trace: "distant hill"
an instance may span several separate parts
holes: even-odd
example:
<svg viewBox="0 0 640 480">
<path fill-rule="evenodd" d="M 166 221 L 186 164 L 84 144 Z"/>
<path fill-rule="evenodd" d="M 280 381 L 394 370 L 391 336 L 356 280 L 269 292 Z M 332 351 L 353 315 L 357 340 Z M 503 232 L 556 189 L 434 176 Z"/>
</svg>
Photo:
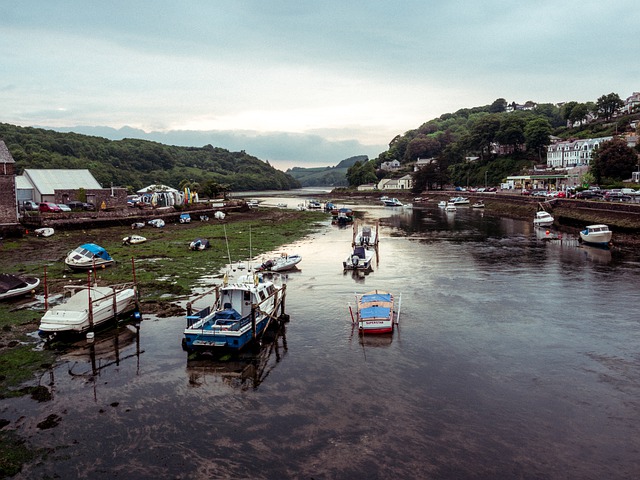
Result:
<svg viewBox="0 0 640 480">
<path fill-rule="evenodd" d="M 316 186 L 331 186 L 335 187 L 344 186 L 348 186 L 348 182 L 346 176 L 347 170 L 357 162 L 366 162 L 369 160 L 367 155 L 359 155 L 342 160 L 334 167 L 319 167 L 311 168 L 295 167 L 287 170 L 286 173 L 298 181 L 303 187 Z"/>
<path fill-rule="evenodd" d="M 132 190 L 137 190 L 151 184 L 164 184 L 177 188 L 181 182 L 196 183 L 200 185 L 217 184 L 233 191 L 252 190 L 286 190 L 300 187 L 300 183 L 291 176 L 274 168 L 268 163 L 248 154 L 244 150 L 233 152 L 210 145 L 199 147 L 182 147 L 166 145 L 152 141 L 135 139 L 111 140 L 99 137 L 35 128 L 0 123 L 0 138 L 4 141 L 16 162 L 16 170 L 20 175 L 24 169 L 87 168 L 103 187 L 114 185 L 128 187 Z"/>
</svg>

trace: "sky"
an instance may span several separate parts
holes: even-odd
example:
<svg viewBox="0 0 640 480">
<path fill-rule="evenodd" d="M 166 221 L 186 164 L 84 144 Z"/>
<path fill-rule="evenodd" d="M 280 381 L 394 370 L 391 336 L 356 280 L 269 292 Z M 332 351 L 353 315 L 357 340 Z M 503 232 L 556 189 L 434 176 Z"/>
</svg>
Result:
<svg viewBox="0 0 640 480">
<path fill-rule="evenodd" d="M 556 103 L 566 101 L 588 102 L 612 92 L 624 99 L 640 89 L 640 63 L 637 58 L 640 9 L 636 0 L 536 0 L 398 0 L 322 0 L 313 2 L 301 0 L 100 0 L 23 0 L 19 2 L 0 0 L 0 122 L 23 126 L 35 126 L 100 135 L 109 138 L 138 137 L 175 145 L 201 146 L 209 144 L 235 151 L 244 150 L 280 169 L 332 165 L 353 155 L 379 156 L 393 138 L 445 113 L 488 104 L 501 97 L 510 102 Z"/>
</svg>

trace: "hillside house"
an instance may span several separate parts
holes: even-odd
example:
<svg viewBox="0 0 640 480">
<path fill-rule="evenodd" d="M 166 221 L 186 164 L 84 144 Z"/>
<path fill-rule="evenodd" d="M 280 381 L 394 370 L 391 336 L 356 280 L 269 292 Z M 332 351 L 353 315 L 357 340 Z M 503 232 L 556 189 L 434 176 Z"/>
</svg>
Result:
<svg viewBox="0 0 640 480">
<path fill-rule="evenodd" d="M 584 165 L 588 165 L 592 157 L 593 150 L 600 144 L 613 138 L 614 137 L 601 137 L 592 139 L 588 139 L 561 141 L 550 144 L 547 148 L 547 167 L 559 167 L 564 168 Z"/>
<path fill-rule="evenodd" d="M 381 164 L 380 169 L 387 171 L 393 171 L 397 170 L 401 167 L 401 163 L 397 160 L 391 160 L 393 161 L 384 162 Z"/>
<path fill-rule="evenodd" d="M 437 163 L 435 158 L 430 158 L 426 159 L 418 158 L 415 163 L 414 166 L 414 172 L 417 171 L 423 167 L 424 167 L 433 163 Z"/>
</svg>

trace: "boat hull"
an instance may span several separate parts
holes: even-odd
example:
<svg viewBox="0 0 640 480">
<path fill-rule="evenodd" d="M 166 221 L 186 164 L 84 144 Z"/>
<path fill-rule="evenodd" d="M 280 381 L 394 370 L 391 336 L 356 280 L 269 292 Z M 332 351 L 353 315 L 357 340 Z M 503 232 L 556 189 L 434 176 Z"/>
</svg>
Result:
<svg viewBox="0 0 640 480">
<path fill-rule="evenodd" d="M 580 237 L 583 242 L 593 245 L 600 246 L 608 246 L 610 242 L 612 237 L 612 233 L 606 225 L 590 225 L 584 230 L 580 231 Z"/>
<path fill-rule="evenodd" d="M 240 323 L 241 327 L 235 331 L 213 330 L 190 328 L 185 329 L 183 345 L 187 351 L 208 350 L 213 348 L 239 351 L 253 341 L 253 333 L 250 317 L 244 317 Z M 256 318 L 256 336 L 260 335 L 266 327 L 269 317 L 265 315 Z"/>
<path fill-rule="evenodd" d="M 32 293 L 40 284 L 40 279 L 33 277 L 19 277 L 19 280 L 23 281 L 24 285 L 18 286 L 8 289 L 0 294 L 0 300 L 16 297 Z"/>
<path fill-rule="evenodd" d="M 93 287 L 92 292 L 92 320 L 90 320 L 88 302 L 89 295 L 84 289 L 75 294 L 65 303 L 53 307 L 45 313 L 40 322 L 39 330 L 42 335 L 48 335 L 58 333 L 81 333 L 93 329 L 100 328 L 110 321 L 115 319 L 119 316 L 132 312 L 136 307 L 136 293 L 134 288 L 127 288 L 115 292 L 115 308 L 114 310 L 113 290 L 107 287 Z"/>
</svg>

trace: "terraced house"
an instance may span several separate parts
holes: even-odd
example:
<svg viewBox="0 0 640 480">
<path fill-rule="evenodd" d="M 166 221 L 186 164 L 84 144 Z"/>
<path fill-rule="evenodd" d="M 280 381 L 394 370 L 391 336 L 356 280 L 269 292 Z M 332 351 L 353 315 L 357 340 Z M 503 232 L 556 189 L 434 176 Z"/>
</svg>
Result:
<svg viewBox="0 0 640 480">
<path fill-rule="evenodd" d="M 598 138 L 564 141 L 559 141 L 548 146 L 547 149 L 547 167 L 565 168 L 588 165 L 592 157 L 593 150 L 603 142 L 611 140 L 612 136 Z"/>
</svg>

